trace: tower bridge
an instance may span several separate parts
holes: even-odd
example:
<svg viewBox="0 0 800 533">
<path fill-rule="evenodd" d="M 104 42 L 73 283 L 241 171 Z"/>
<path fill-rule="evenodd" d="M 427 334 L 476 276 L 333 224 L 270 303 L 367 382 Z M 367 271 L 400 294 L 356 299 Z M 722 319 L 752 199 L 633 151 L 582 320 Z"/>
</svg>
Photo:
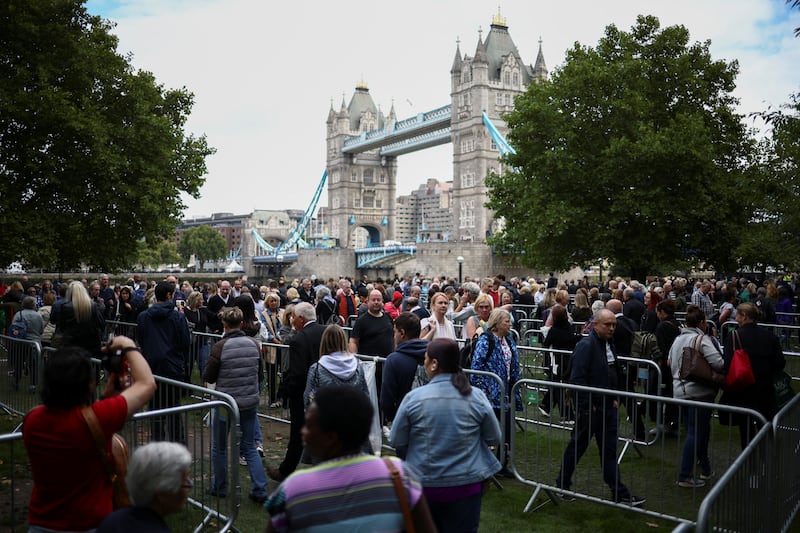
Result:
<svg viewBox="0 0 800 533">
<path fill-rule="evenodd" d="M 403 120 L 398 120 L 393 106 L 386 116 L 376 106 L 365 82 L 358 85 L 349 103 L 342 101 L 338 111 L 331 105 L 327 121 L 327 140 L 328 208 L 326 212 L 331 236 L 337 239 L 341 247 L 353 248 L 357 242 L 354 231 L 366 231 L 370 243 L 382 243 L 395 237 L 395 206 L 398 156 L 446 143 L 453 145 L 453 238 L 458 241 L 484 242 L 498 227 L 493 213 L 484 207 L 487 197 L 486 177 L 490 171 L 500 172 L 500 147 L 484 123 L 484 114 L 494 126 L 496 135 L 505 136 L 507 128 L 502 116 L 513 109 L 515 97 L 525 91 L 531 82 L 546 79 L 547 71 L 540 43 L 537 57 L 533 66 L 524 62 L 509 33 L 505 19 L 497 13 L 486 36 L 479 34 L 474 54 L 463 54 L 458 42 L 451 68 L 451 103 Z M 381 224 L 374 223 L 376 213 L 380 214 Z"/>
<path fill-rule="evenodd" d="M 368 244 L 376 246 L 395 239 L 396 185 L 399 156 L 446 143 L 453 145 L 453 200 L 452 241 L 482 243 L 500 227 L 492 212 L 484 207 L 487 200 L 486 178 L 490 172 L 502 172 L 500 156 L 510 149 L 504 138 L 508 129 L 502 116 L 513 110 L 515 97 L 525 92 L 529 84 L 547 78 L 548 73 L 542 52 L 541 39 L 534 65 L 525 63 L 511 37 L 505 19 L 497 12 L 484 39 L 480 30 L 473 55 L 462 53 L 458 41 L 450 70 L 451 86 L 450 103 L 399 121 L 393 105 L 386 116 L 378 109 L 365 82 L 359 82 L 348 104 L 343 98 L 338 110 L 331 104 L 326 123 L 326 168 L 311 204 L 292 238 L 278 247 L 262 246 L 263 242 L 253 236 L 256 262 L 269 262 L 270 258 L 290 251 L 287 243 L 296 248 L 314 212 L 323 186 L 327 186 L 328 202 L 325 215 L 329 236 L 342 248 L 355 249 L 359 243 L 358 232 L 366 233 Z M 392 263 L 391 259 L 360 249 L 356 251 L 358 265 Z M 395 251 L 405 257 L 413 257 L 413 250 Z"/>
</svg>

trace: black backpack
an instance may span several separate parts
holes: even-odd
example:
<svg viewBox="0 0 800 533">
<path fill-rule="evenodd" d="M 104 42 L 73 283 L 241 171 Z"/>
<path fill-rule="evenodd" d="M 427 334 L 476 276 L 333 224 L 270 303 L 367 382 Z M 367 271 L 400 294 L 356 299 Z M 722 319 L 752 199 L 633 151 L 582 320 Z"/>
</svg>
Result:
<svg viewBox="0 0 800 533">
<path fill-rule="evenodd" d="M 461 369 L 470 369 L 471 367 L 472 357 L 480 336 L 484 335 L 488 335 L 488 354 L 491 354 L 494 348 L 494 334 L 488 334 L 484 332 L 479 335 L 477 334 L 470 339 L 466 339 L 460 351 L 460 356 L 459 358 Z"/>
<path fill-rule="evenodd" d="M 633 340 L 630 357 L 651 360 L 657 362 L 661 359 L 662 355 L 656 337 L 653 333 L 642 331 L 636 331 L 633 336 Z"/>
</svg>

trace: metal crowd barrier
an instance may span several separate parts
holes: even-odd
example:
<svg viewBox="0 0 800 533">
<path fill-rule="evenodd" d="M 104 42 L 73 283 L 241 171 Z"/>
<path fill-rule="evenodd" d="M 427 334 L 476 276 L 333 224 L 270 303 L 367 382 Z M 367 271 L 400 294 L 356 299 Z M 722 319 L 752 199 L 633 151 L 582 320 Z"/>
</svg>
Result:
<svg viewBox="0 0 800 533">
<path fill-rule="evenodd" d="M 179 417 L 186 436 L 186 444 L 193 457 L 191 477 L 194 482 L 186 509 L 174 519 L 173 528 L 182 527 L 182 531 L 226 531 L 231 530 L 242 501 L 243 492 L 240 480 L 239 451 L 241 436 L 239 409 L 234 399 L 227 394 L 208 388 L 156 376 L 158 387 L 174 387 L 180 389 L 180 396 L 184 398 L 183 405 L 165 409 L 144 411 L 136 414 L 126 426 L 123 433 L 132 449 L 153 440 L 151 434 L 155 423 L 164 418 Z M 228 438 L 225 444 L 227 467 L 228 497 L 220 498 L 208 494 L 212 482 L 213 468 L 212 464 L 213 420 L 212 408 L 225 410 L 229 426 Z"/>
<path fill-rule="evenodd" d="M 773 431 L 771 424 L 766 424 L 757 434 L 747 447 L 720 479 L 702 502 L 698 511 L 695 531 L 704 533 L 713 531 L 740 532 L 744 533 L 780 531 L 776 527 L 776 517 L 772 511 L 774 507 L 772 488 L 775 484 L 776 466 L 770 455 L 774 452 Z"/>
<path fill-rule="evenodd" d="M 664 404 L 655 397 L 663 395 L 662 372 L 658 364 L 651 360 L 619 356 L 618 361 L 624 365 L 623 377 L 627 379 L 621 385 L 623 391 L 632 392 L 648 395 L 648 399 L 633 401 L 625 407 L 628 424 L 624 424 L 618 438 L 625 443 L 620 454 L 620 463 L 628 450 L 632 448 L 641 456 L 640 446 L 653 446 L 663 433 Z M 525 386 L 523 400 L 530 405 L 540 406 L 543 394 L 548 393 L 551 397 L 558 396 L 559 402 L 559 419 L 555 418 L 551 410 L 550 417 L 541 416 L 530 422 L 539 423 L 565 430 L 571 430 L 574 418 L 569 395 L 564 388 L 538 387 Z M 572 351 L 547 348 L 521 346 L 519 350 L 520 356 L 520 375 L 524 378 L 544 380 L 548 368 L 545 364 L 545 357 L 549 356 L 563 359 L 572 356 Z M 641 419 L 642 425 L 637 429 L 636 419 Z"/>
<path fill-rule="evenodd" d="M 598 460 L 602 458 L 591 438 L 585 454 L 576 466 L 570 489 L 555 486 L 570 437 L 575 430 L 568 432 L 557 426 L 543 423 L 535 406 L 527 405 L 523 413 L 515 418 L 523 430 L 512 434 L 511 467 L 520 481 L 535 488 L 525 510 L 530 510 L 540 493 L 547 497 L 536 508 L 551 502 L 557 505 L 562 501 L 558 494 L 627 509 L 633 508 L 625 502 L 617 502 L 615 496 L 605 484 Z M 620 479 L 633 494 L 647 498 L 651 503 L 635 510 L 655 517 L 681 522 L 693 522 L 700 504 L 708 490 L 708 486 L 701 488 L 685 488 L 677 486 L 685 435 L 685 431 L 681 423 L 678 438 L 662 438 L 657 445 L 646 447 L 639 457 L 626 461 L 621 470 Z M 734 463 L 741 452 L 737 426 L 723 426 L 711 419 L 708 451 L 712 472 L 723 473 Z M 646 402 L 654 400 L 651 396 L 631 392 L 617 391 L 560 383 L 526 379 L 515 384 L 511 392 L 522 387 L 548 387 L 565 389 L 575 393 L 588 395 L 588 401 L 598 400 L 598 407 L 587 417 L 605 416 L 609 408 L 609 394 L 621 400 Z M 700 407 L 738 414 L 766 423 L 765 419 L 755 411 L 737 407 L 659 397 L 658 402 L 682 407 Z M 618 437 L 624 433 L 624 423 L 621 415 L 617 412 Z M 625 439 L 617 438 L 614 462 L 618 465 L 619 441 Z M 680 422 L 685 422 L 685 412 L 682 408 Z M 577 424 L 583 424 L 579 414 Z M 713 476 L 707 483 L 714 484 Z M 701 475 L 698 469 L 694 476 Z"/>
<path fill-rule="evenodd" d="M 0 506 L 0 524 L 7 527 L 6 531 L 27 531 L 26 521 L 28 514 L 27 504 L 30 498 L 32 484 L 27 482 L 30 477 L 27 457 L 24 451 L 21 431 L 14 432 L 0 435 L 0 454 L 5 459 L 0 466 L 3 482 L 0 486 L 0 498 L 4 500 L 4 505 Z"/>
<path fill-rule="evenodd" d="M 775 483 L 772 490 L 768 493 L 771 501 L 775 504 L 774 514 L 776 530 L 783 531 L 787 530 L 800 509 L 800 395 L 796 395 L 773 419 L 772 424 L 774 435 L 774 448 L 773 457 L 775 461 L 774 476 Z"/>
<path fill-rule="evenodd" d="M 126 424 L 121 432 L 128 444 L 132 453 L 137 447 L 152 441 L 151 437 L 154 425 L 166 418 L 180 419 L 185 438 L 180 440 L 188 447 L 192 455 L 190 477 L 194 483 L 184 510 L 168 518 L 168 523 L 172 532 L 229 531 L 238 531 L 233 525 L 238 513 L 242 498 L 242 489 L 239 477 L 239 445 L 241 437 L 238 408 L 233 398 L 226 394 L 205 388 L 156 376 L 159 389 L 168 386 L 180 388 L 184 404 L 166 409 L 137 412 Z M 0 435 L 0 447 L 9 446 L 8 452 L 3 454 L 7 461 L 2 467 L 6 481 L 0 493 L 7 491 L 12 505 L 0 508 L 0 522 L 12 530 L 26 530 L 25 524 L 31 487 L 27 456 L 21 448 L 22 432 Z M 212 456 L 212 428 L 209 423 L 212 409 L 222 409 L 227 414 L 230 426 L 227 440 L 224 444 L 227 454 L 228 493 L 226 498 L 219 498 L 209 495 L 213 475 Z M 100 362 L 94 359 L 95 366 Z"/>
<path fill-rule="evenodd" d="M 5 375 L 0 382 L 0 407 L 10 414 L 23 415 L 40 403 L 37 388 L 43 375 L 45 356 L 40 344 L 35 341 L 25 340 L 5 335 L 0 335 L 0 367 Z"/>
</svg>

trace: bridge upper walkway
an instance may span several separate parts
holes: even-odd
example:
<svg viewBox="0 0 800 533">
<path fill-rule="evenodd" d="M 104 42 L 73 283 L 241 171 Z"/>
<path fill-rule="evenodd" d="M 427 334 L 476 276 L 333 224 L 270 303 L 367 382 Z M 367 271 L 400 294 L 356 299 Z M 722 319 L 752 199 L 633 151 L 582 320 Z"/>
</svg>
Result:
<svg viewBox="0 0 800 533">
<path fill-rule="evenodd" d="M 355 154 L 373 150 L 380 149 L 380 154 L 386 156 L 395 156 L 450 142 L 451 104 L 426 112 L 420 113 L 413 117 L 406 119 L 388 123 L 384 128 L 363 132 L 359 135 L 347 138 L 342 149 L 344 153 Z"/>
</svg>

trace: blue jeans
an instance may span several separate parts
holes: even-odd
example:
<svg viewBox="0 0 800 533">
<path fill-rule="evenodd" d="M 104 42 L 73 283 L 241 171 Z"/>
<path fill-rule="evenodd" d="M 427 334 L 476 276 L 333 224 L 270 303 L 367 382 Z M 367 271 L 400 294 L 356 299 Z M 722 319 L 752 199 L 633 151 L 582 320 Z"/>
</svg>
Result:
<svg viewBox="0 0 800 533">
<path fill-rule="evenodd" d="M 600 453 L 603 479 L 612 491 L 613 499 L 617 500 L 630 497 L 629 489 L 622 483 L 616 457 L 618 434 L 618 408 L 610 406 L 602 407 L 598 406 L 591 411 L 578 411 L 576 421 L 570 440 L 565 450 L 559 475 L 555 485 L 564 489 L 569 489 L 571 485 L 571 480 L 578 462 L 587 449 L 593 435 Z"/>
<path fill-rule="evenodd" d="M 254 446 L 256 441 L 258 443 L 263 443 L 263 436 L 258 417 L 256 411 L 256 415 L 254 419 Z M 259 386 L 259 399 L 261 396 L 261 391 L 262 393 L 264 383 L 260 381 Z"/>
<path fill-rule="evenodd" d="M 692 479 L 695 462 L 699 461 L 701 472 L 706 475 L 711 473 L 710 461 L 708 455 L 708 444 L 710 433 L 710 420 L 712 412 L 711 408 L 689 407 L 684 405 L 682 414 L 687 430 L 686 440 L 683 449 L 679 480 Z"/>
<path fill-rule="evenodd" d="M 241 431 L 240 454 L 246 458 L 249 472 L 252 483 L 252 495 L 258 497 L 266 496 L 266 489 L 267 481 L 265 471 L 260 458 L 254 446 L 254 432 L 256 412 L 256 408 L 240 410 L 240 421 Z M 214 475 L 212 483 L 212 490 L 219 496 L 227 495 L 228 488 L 227 467 L 227 444 L 229 425 L 227 418 L 228 414 L 225 410 L 215 409 L 213 423 L 212 460 Z"/>
</svg>

